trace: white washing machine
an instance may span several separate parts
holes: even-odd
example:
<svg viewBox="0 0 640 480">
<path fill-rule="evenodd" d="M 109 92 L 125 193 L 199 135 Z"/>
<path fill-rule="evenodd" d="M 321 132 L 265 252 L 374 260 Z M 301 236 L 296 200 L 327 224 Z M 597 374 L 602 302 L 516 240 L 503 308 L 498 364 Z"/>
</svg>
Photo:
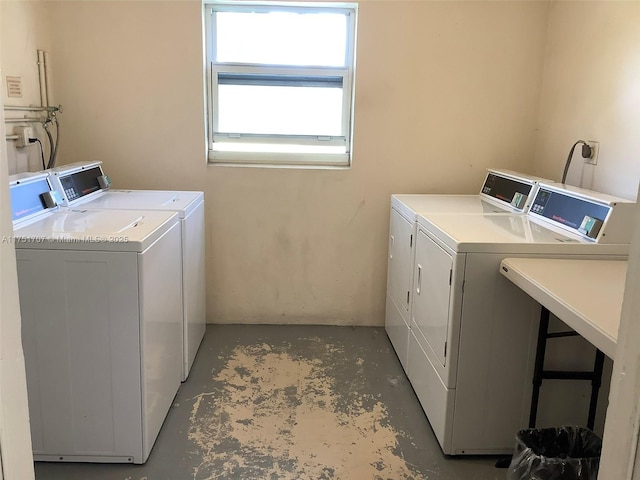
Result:
<svg viewBox="0 0 640 480">
<path fill-rule="evenodd" d="M 180 385 L 181 335 L 182 324 L 181 295 L 180 227 L 176 212 L 127 210 L 115 211 L 60 209 L 51 205 L 48 173 L 10 179 L 10 192 L 13 215 L 23 336 L 34 460 L 44 461 L 115 462 L 145 463 Z"/>
<path fill-rule="evenodd" d="M 186 380 L 204 335 L 206 327 L 205 248 L 205 240 L 204 193 L 197 191 L 116 190 L 109 188 L 109 181 L 102 170 L 102 162 L 81 162 L 63 166 L 51 170 L 52 182 L 54 187 L 61 199 L 61 204 L 73 208 L 79 207 L 90 209 L 133 209 L 173 211 L 178 213 L 181 230 L 181 250 L 183 289 L 183 340 L 182 381 Z"/>
<path fill-rule="evenodd" d="M 508 215 L 519 214 L 526 214 L 537 191 L 537 186 L 540 181 L 551 182 L 542 178 L 507 170 L 489 169 L 486 175 L 478 195 L 403 194 L 392 195 L 391 202 L 385 328 L 388 336 L 405 371 L 407 367 L 408 355 L 409 334 L 411 319 L 411 304 L 417 222 L 419 214 L 436 213 L 467 214 L 483 214 L 488 213 Z"/>
<path fill-rule="evenodd" d="M 506 257 L 625 259 L 628 254 L 634 202 L 571 187 L 541 184 L 527 215 L 474 215 L 432 214 L 419 216 L 414 269 L 413 299 L 407 374 L 445 454 L 493 454 L 512 453 L 516 431 L 526 427 L 531 399 L 531 386 L 540 307 L 535 301 L 499 274 L 499 262 Z M 590 386 L 549 381 L 542 387 L 547 403 L 541 401 L 538 426 L 567 424 L 562 418 L 586 421 Z M 564 343 L 560 353 L 573 365 L 577 363 L 593 366 L 593 357 L 578 345 Z"/>
</svg>

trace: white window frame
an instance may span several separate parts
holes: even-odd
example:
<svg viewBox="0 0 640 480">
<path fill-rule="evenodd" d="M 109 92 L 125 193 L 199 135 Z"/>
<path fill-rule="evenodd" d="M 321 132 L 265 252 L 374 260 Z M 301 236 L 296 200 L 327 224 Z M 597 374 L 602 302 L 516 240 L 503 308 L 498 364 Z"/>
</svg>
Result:
<svg viewBox="0 0 640 480">
<path fill-rule="evenodd" d="M 282 2 L 225 1 L 206 1 L 204 6 L 207 108 L 208 160 L 210 164 L 234 164 L 251 165 L 345 167 L 351 166 L 351 154 L 353 115 L 357 3 Z M 217 131 L 217 106 L 218 74 L 250 74 L 266 76 L 289 76 L 293 78 L 309 77 L 341 80 L 343 93 L 342 118 L 342 133 L 338 136 L 272 135 L 244 134 L 240 132 L 222 133 Z M 214 11 L 271 11 L 272 10 L 341 13 L 348 16 L 347 42 L 344 67 L 289 66 L 214 62 L 215 32 Z M 248 150 L 236 151 L 215 150 L 215 142 L 222 140 L 227 144 L 239 143 L 239 149 L 244 145 L 248 146 Z M 281 146 L 284 151 L 271 152 L 269 147 L 255 152 L 262 145 Z M 335 153 L 323 152 L 321 147 L 338 147 L 345 152 Z"/>
</svg>

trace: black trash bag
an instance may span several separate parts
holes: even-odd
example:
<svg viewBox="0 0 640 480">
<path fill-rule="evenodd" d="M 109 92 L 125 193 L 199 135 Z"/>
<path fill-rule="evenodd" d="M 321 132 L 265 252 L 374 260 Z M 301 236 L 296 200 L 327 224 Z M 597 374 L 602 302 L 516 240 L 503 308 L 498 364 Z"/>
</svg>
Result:
<svg viewBox="0 0 640 480">
<path fill-rule="evenodd" d="M 575 427 L 557 427 L 555 428 L 521 430 L 516 436 L 516 443 L 515 452 L 507 473 L 507 480 L 596 480 L 599 466 L 602 443 L 601 439 L 588 429 Z"/>
</svg>

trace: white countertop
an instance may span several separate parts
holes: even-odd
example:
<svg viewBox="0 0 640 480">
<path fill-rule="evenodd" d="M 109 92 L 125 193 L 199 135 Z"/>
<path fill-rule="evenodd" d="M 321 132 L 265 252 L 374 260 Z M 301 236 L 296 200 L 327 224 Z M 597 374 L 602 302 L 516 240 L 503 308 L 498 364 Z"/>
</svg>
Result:
<svg viewBox="0 0 640 480">
<path fill-rule="evenodd" d="M 501 263 L 500 272 L 506 277 L 609 357 L 614 358 L 627 270 L 627 261 L 579 260 L 524 258 L 505 258 Z"/>
</svg>

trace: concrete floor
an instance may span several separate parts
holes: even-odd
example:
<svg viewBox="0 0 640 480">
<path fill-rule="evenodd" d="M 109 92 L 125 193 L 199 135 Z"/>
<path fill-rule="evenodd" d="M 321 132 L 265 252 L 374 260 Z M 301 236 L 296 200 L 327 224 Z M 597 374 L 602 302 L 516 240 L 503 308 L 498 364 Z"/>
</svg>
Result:
<svg viewBox="0 0 640 480">
<path fill-rule="evenodd" d="M 383 328 L 313 326 L 209 325 L 189 378 L 180 388 L 146 465 L 36 463 L 36 480 L 125 480 L 302 479 L 407 480 L 411 479 L 482 480 L 504 479 L 507 471 L 494 468 L 496 457 L 447 457 L 442 454 L 428 422 L 400 365 Z"/>
</svg>

